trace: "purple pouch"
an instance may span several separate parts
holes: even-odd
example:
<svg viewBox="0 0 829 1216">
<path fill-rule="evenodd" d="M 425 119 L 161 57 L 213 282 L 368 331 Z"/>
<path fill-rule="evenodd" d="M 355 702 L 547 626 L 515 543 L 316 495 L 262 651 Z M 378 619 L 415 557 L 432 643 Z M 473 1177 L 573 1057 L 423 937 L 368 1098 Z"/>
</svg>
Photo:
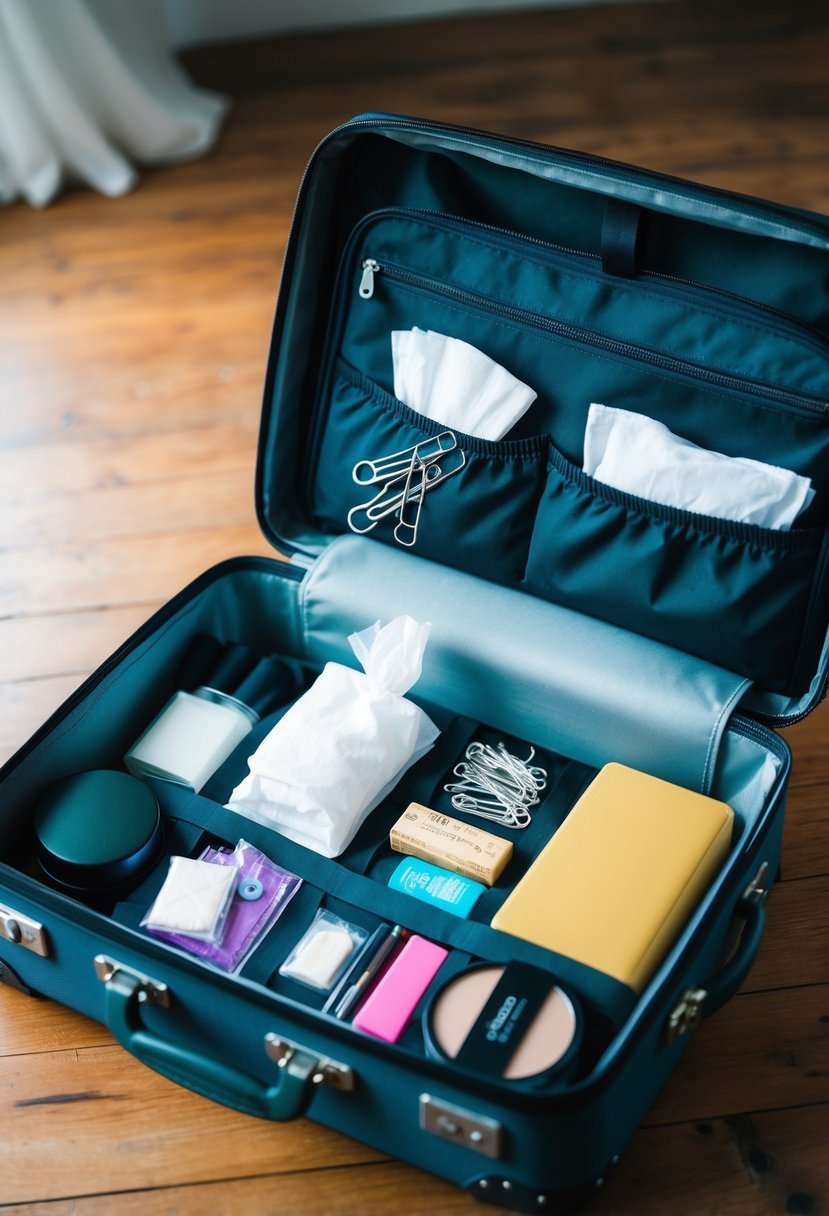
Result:
<svg viewBox="0 0 829 1216">
<path fill-rule="evenodd" d="M 155 936 L 209 961 L 228 972 L 236 969 L 284 909 L 302 882 L 301 878 L 275 865 L 267 856 L 244 840 L 240 840 L 234 850 L 207 847 L 200 856 L 200 860 L 237 868 L 238 876 L 232 901 L 227 916 L 221 943 L 213 944 L 180 934 L 147 930 Z"/>
</svg>

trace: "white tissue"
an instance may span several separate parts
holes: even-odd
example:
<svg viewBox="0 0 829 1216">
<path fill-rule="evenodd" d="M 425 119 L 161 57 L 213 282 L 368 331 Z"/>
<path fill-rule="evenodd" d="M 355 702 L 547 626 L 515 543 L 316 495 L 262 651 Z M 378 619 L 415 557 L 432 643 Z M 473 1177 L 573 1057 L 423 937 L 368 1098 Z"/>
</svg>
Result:
<svg viewBox="0 0 829 1216">
<path fill-rule="evenodd" d="M 664 424 L 636 413 L 593 403 L 589 408 L 584 447 L 584 472 L 601 482 L 650 501 L 713 517 L 783 530 L 789 529 L 799 513 L 812 502 L 814 495 L 810 480 L 789 470 L 744 457 L 732 457 L 700 447 L 674 434 Z"/>
<path fill-rule="evenodd" d="M 391 335 L 395 396 L 416 412 L 443 425 L 486 440 L 499 441 L 522 416 L 536 398 L 537 393 L 468 342 L 430 331 L 414 328 L 409 331 L 394 330 Z"/>
<path fill-rule="evenodd" d="M 348 638 L 365 673 L 334 663 L 327 664 L 311 688 L 289 709 L 249 759 L 249 773 L 230 796 L 227 808 L 269 827 L 327 857 L 336 857 L 346 848 L 363 821 L 411 765 L 429 750 L 440 732 L 425 713 L 403 696 L 420 676 L 423 652 L 432 626 L 401 615 L 382 628 L 379 623 Z"/>
</svg>

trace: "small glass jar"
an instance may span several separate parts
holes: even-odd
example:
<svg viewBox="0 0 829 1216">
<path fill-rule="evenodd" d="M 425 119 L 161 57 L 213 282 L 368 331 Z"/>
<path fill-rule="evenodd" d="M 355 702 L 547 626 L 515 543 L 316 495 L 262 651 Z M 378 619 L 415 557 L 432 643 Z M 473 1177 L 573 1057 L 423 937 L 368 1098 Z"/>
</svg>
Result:
<svg viewBox="0 0 829 1216">
<path fill-rule="evenodd" d="M 126 768 L 136 776 L 160 778 L 190 787 L 197 793 L 259 721 L 259 715 L 242 701 L 212 688 L 200 687 L 193 692 L 178 691 L 150 724 L 124 757 Z"/>
</svg>

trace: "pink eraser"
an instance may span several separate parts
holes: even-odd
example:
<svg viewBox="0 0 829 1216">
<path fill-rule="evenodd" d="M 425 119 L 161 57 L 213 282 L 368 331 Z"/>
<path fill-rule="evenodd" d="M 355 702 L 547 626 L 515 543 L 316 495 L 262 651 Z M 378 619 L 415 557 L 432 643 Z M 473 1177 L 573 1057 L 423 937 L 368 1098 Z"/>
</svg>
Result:
<svg viewBox="0 0 829 1216">
<path fill-rule="evenodd" d="M 355 1015 L 351 1024 L 361 1030 L 389 1042 L 396 1042 L 405 1028 L 415 1007 L 448 954 L 447 950 L 424 938 L 415 935 L 410 937 Z"/>
</svg>

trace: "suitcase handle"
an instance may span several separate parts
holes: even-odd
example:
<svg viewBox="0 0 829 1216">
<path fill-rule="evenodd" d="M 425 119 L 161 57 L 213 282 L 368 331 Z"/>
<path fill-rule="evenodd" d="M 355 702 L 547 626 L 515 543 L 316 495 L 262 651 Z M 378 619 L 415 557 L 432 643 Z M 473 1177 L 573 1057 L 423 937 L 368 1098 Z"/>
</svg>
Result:
<svg viewBox="0 0 829 1216">
<path fill-rule="evenodd" d="M 666 1026 L 666 1039 L 669 1044 L 697 1027 L 701 1021 L 711 1016 L 734 996 L 744 982 L 754 962 L 761 943 L 765 926 L 765 914 L 764 901 L 768 893 L 766 882 L 768 865 L 765 861 L 735 906 L 734 915 L 745 921 L 738 943 L 725 964 L 704 986 L 686 989 L 670 1013 Z"/>
<path fill-rule="evenodd" d="M 147 1029 L 141 1018 L 141 1003 L 147 999 L 147 987 L 143 977 L 116 967 L 105 980 L 105 1002 L 106 1024 L 118 1042 L 141 1062 L 170 1079 L 219 1103 L 251 1115 L 279 1121 L 288 1121 L 303 1113 L 317 1085 L 326 1078 L 320 1059 L 300 1048 L 284 1053 L 279 1062 L 279 1077 L 275 1085 L 264 1085 L 249 1075 L 190 1049 L 167 1042 Z"/>
<path fill-rule="evenodd" d="M 702 1018 L 708 1018 L 732 998 L 743 984 L 754 962 L 760 946 L 765 926 L 765 910 L 762 899 L 744 897 L 735 906 L 735 915 L 741 917 L 745 922 L 738 944 L 723 968 L 704 986 L 706 994 L 702 1008 Z"/>
</svg>

